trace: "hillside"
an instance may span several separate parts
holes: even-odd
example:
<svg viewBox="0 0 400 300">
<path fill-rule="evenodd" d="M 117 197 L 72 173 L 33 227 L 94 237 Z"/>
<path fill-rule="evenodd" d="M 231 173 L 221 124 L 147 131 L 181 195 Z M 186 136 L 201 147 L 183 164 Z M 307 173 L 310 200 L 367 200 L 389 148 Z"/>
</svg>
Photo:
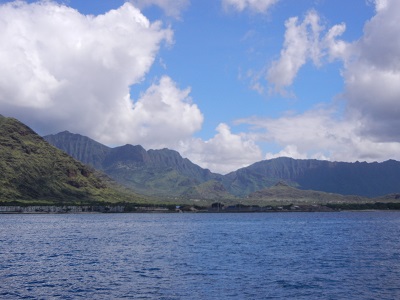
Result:
<svg viewBox="0 0 400 300">
<path fill-rule="evenodd" d="M 55 146 L 71 155 L 71 156 L 104 172 L 118 182 L 142 194 L 153 196 L 162 196 L 175 197 L 180 196 L 189 189 L 207 181 L 222 178 L 222 175 L 215 174 L 194 164 L 189 160 L 184 158 L 176 151 L 167 149 L 153 150 L 146 151 L 142 146 L 138 145 L 134 146 L 129 144 L 122 146 L 113 148 L 109 148 L 86 137 L 65 131 L 55 135 L 45 136 L 44 138 Z"/>
<path fill-rule="evenodd" d="M 65 153 L 47 143 L 43 138 L 38 135 L 31 129 L 14 118 L 7 118 L 0 115 L 0 201 L 13 201 L 17 200 L 32 201 L 67 202 L 79 202 L 102 201 L 114 202 L 121 201 L 139 201 L 143 199 L 135 194 L 120 187 L 105 176 L 75 160 Z"/>
<path fill-rule="evenodd" d="M 357 195 L 367 197 L 376 197 L 388 194 L 400 192 L 400 162 L 391 160 L 380 163 L 357 162 L 353 163 L 324 161 L 311 159 L 305 159 L 305 160 L 282 157 L 258 162 L 250 166 L 228 174 L 224 178 L 224 184 L 228 191 L 239 196 L 245 196 L 255 191 L 270 187 L 282 180 L 294 187 L 304 190 L 313 190 L 346 195 Z"/>
<path fill-rule="evenodd" d="M 271 187 L 251 193 L 246 199 L 250 202 L 260 204 L 269 204 L 273 203 L 288 204 L 307 204 L 305 205 L 316 204 L 341 203 L 364 203 L 372 200 L 358 196 L 347 196 L 336 194 L 310 190 L 301 190 L 290 186 L 282 182 L 279 182 Z"/>
<path fill-rule="evenodd" d="M 46 141 L 57 148 L 62 150 L 67 153 L 71 156 L 80 161 L 92 166 L 97 169 L 102 170 L 102 163 L 111 150 L 112 149 L 87 137 L 83 136 L 79 134 L 73 134 L 67 131 L 66 131 L 56 135 L 49 135 L 44 137 Z"/>
<path fill-rule="evenodd" d="M 209 181 L 205 182 L 190 188 L 182 194 L 182 198 L 183 197 L 190 199 L 216 199 L 220 201 L 224 200 L 228 200 L 237 201 L 237 198 L 230 194 L 221 183 L 214 180 Z"/>
</svg>

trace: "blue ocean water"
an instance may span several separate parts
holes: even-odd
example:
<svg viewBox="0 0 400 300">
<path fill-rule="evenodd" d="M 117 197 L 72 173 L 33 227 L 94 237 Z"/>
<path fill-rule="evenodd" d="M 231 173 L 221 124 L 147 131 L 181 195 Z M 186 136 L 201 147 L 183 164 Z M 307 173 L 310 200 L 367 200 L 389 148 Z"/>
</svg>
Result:
<svg viewBox="0 0 400 300">
<path fill-rule="evenodd" d="M 238 214 L 77 214 L 43 215 L 0 215 L 0 299 L 274 299 L 400 299 L 400 212 L 342 212 L 338 213 L 268 213 Z"/>
</svg>

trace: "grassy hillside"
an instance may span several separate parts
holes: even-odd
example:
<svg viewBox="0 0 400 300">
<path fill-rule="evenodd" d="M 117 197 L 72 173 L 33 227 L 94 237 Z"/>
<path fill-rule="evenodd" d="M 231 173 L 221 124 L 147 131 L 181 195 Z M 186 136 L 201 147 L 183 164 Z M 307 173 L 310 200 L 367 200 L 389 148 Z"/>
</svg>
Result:
<svg viewBox="0 0 400 300">
<path fill-rule="evenodd" d="M 290 186 L 282 182 L 280 182 L 269 188 L 252 193 L 247 198 L 248 203 L 267 204 L 275 203 L 286 204 L 305 204 L 309 205 L 314 204 L 343 203 L 364 203 L 374 201 L 371 199 L 358 196 L 346 196 L 338 194 L 328 193 L 310 190 L 301 190 Z"/>
<path fill-rule="evenodd" d="M 59 202 L 79 202 L 102 201 L 112 202 L 125 201 L 143 201 L 143 198 L 125 189 L 120 188 L 107 177 L 98 173 L 72 158 L 65 153 L 52 146 L 28 127 L 15 119 L 0 116 L 0 201 L 13 201 L 17 200 Z"/>
<path fill-rule="evenodd" d="M 216 200 L 220 201 L 223 200 L 232 200 L 232 201 L 236 199 L 236 197 L 229 193 L 221 183 L 214 180 L 211 180 L 206 182 L 190 188 L 183 193 L 183 197 L 190 199 L 195 199 Z"/>
</svg>

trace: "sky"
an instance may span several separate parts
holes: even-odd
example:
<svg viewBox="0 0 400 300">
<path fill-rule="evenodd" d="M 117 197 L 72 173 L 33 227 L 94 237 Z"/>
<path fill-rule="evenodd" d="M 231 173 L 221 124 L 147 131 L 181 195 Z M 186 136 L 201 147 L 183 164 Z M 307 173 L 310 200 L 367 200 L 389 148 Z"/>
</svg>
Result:
<svg viewBox="0 0 400 300">
<path fill-rule="evenodd" d="M 400 23 L 398 19 L 400 0 L 200 0 L 8 1 L 0 0 L 0 115 L 17 118 L 42 135 L 53 134 L 66 130 L 84 135 L 111 147 L 128 144 L 141 145 L 147 149 L 173 148 L 199 166 L 224 174 L 261 160 L 284 156 L 302 159 L 321 159 L 335 161 L 384 161 L 390 159 L 400 160 Z"/>
</svg>

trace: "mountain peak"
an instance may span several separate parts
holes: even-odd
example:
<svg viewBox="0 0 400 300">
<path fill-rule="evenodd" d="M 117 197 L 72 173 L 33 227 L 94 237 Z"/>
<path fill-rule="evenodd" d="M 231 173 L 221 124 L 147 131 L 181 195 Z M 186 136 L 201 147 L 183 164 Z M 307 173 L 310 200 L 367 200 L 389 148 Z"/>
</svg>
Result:
<svg viewBox="0 0 400 300">
<path fill-rule="evenodd" d="M 97 169 L 102 170 L 102 162 L 104 158 L 109 152 L 110 148 L 87 137 L 67 131 L 64 131 L 59 133 L 51 135 L 44 136 L 43 138 L 48 142 L 59 149 L 67 153 L 76 159 Z"/>
</svg>

